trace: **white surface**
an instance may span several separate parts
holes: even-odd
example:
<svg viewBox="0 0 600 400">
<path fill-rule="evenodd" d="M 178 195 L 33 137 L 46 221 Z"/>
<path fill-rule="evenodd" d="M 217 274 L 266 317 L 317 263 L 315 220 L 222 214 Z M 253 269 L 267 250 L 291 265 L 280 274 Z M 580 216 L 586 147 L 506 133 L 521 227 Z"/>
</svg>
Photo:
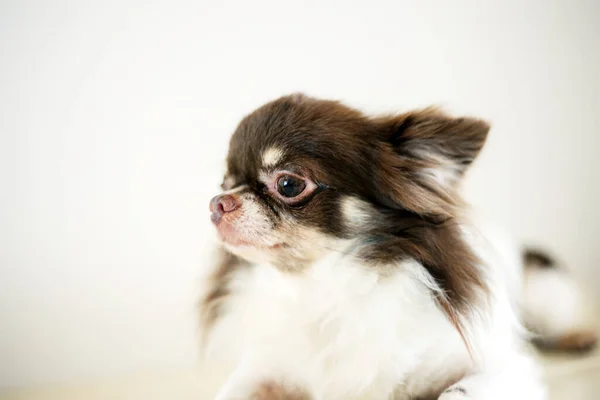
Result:
<svg viewBox="0 0 600 400">
<path fill-rule="evenodd" d="M 478 1 L 436 2 L 379 1 L 360 7 L 345 2 L 304 4 L 285 2 L 156 2 L 4 1 L 0 7 L 0 178 L 0 386 L 113 376 L 140 371 L 191 368 L 197 360 L 194 304 L 207 241 L 213 235 L 207 217 L 207 201 L 216 189 L 228 137 L 242 115 L 263 102 L 286 92 L 302 90 L 314 95 L 339 98 L 370 111 L 390 111 L 436 103 L 449 106 L 450 110 L 482 116 L 494 122 L 490 140 L 469 187 L 472 198 L 484 211 L 525 237 L 550 245 L 585 277 L 598 277 L 600 222 L 600 168 L 596 160 L 600 137 L 596 130 L 600 122 L 600 49 L 599 2 L 506 1 L 493 4 Z"/>
<path fill-rule="evenodd" d="M 228 369 L 223 367 L 200 368 L 183 371 L 175 373 L 149 374 L 136 375 L 114 380 L 88 382 L 66 385 L 49 385 L 34 388 L 0 391 L 0 400 L 141 400 L 206 400 L 213 399 L 220 386 L 226 378 Z M 556 357 L 544 359 L 545 366 L 544 375 L 549 391 L 549 400 L 596 400 L 600 389 L 600 357 L 596 354 L 582 357 Z"/>
</svg>

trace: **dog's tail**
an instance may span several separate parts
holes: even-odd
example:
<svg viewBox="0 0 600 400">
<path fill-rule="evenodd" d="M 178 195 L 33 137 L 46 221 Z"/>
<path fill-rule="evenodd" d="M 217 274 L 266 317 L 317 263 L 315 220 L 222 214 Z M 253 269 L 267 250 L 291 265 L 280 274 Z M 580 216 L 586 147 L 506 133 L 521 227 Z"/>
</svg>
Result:
<svg viewBox="0 0 600 400">
<path fill-rule="evenodd" d="M 585 300 L 583 291 L 570 272 L 553 257 L 546 252 L 536 249 L 528 248 L 523 251 L 524 279 L 524 284 L 522 296 L 522 304 L 523 318 L 526 326 L 534 335 L 534 343 L 543 350 L 552 351 L 575 352 L 583 352 L 594 348 L 597 342 L 597 334 L 594 328 L 597 324 L 590 317 L 589 309 L 590 303 Z"/>
</svg>

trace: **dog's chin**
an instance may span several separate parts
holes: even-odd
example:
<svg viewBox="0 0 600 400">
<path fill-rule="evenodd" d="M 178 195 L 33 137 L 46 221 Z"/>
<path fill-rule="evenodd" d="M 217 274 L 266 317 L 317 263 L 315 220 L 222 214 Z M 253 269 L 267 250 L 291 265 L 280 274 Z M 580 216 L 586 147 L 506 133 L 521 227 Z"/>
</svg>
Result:
<svg viewBox="0 0 600 400">
<path fill-rule="evenodd" d="M 248 238 L 244 237 L 230 222 L 224 219 L 217 224 L 216 228 L 219 240 L 224 244 L 233 247 L 257 247 L 258 244 Z"/>
<path fill-rule="evenodd" d="M 260 247 L 258 244 L 243 237 L 236 233 L 224 232 L 220 229 L 218 231 L 218 237 L 222 244 L 232 248 L 243 248 L 248 247 L 255 248 Z"/>
<path fill-rule="evenodd" d="M 233 254 L 251 263 L 258 264 L 271 264 L 276 257 L 277 251 L 282 245 L 265 246 L 263 245 L 255 245 L 244 243 L 240 243 L 232 244 L 226 241 L 221 241 L 224 248 Z"/>
<path fill-rule="evenodd" d="M 284 243 L 264 240 L 264 238 L 249 238 L 241 234 L 228 224 L 221 224 L 217 229 L 219 240 L 225 245 L 232 248 L 252 248 L 264 250 L 276 249 L 282 247 Z"/>
<path fill-rule="evenodd" d="M 263 237 L 249 238 L 239 233 L 234 227 L 227 223 L 221 223 L 217 228 L 218 237 L 223 247 L 232 253 L 248 261 L 256 263 L 268 263 L 280 248 L 286 247 L 283 243 L 274 241 L 268 241 Z"/>
</svg>

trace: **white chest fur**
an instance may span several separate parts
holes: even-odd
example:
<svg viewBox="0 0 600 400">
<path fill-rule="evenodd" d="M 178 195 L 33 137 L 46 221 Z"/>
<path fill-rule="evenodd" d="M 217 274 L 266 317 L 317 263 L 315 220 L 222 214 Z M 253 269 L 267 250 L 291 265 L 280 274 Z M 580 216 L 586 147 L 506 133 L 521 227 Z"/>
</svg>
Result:
<svg viewBox="0 0 600 400">
<path fill-rule="evenodd" d="M 220 355 L 225 351 L 236 361 L 251 362 L 257 373 L 270 376 L 293 377 L 298 384 L 328 399 L 343 399 L 373 397 L 384 398 L 393 390 L 412 395 L 418 395 L 466 369 L 468 355 L 457 331 L 437 307 L 419 266 L 413 262 L 407 262 L 397 267 L 392 275 L 383 277 L 372 271 L 332 255 L 303 273 L 296 275 L 281 272 L 269 266 L 256 266 L 240 271 L 231 283 L 232 295 L 229 300 L 224 314 L 212 332 L 209 350 L 217 350 Z"/>
</svg>

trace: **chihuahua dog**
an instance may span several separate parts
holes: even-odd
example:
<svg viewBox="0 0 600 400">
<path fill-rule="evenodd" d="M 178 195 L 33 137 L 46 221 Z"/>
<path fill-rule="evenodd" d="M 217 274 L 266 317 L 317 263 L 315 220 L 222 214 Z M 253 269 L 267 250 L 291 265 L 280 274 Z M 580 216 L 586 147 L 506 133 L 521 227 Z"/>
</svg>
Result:
<svg viewBox="0 0 600 400">
<path fill-rule="evenodd" d="M 555 269 L 544 254 L 530 250 L 524 255 L 504 237 L 475 228 L 458 193 L 461 179 L 484 145 L 489 129 L 488 123 L 473 118 L 455 118 L 431 108 L 402 114 L 372 117 L 337 102 L 295 94 L 267 103 L 243 119 L 231 139 L 222 193 L 210 201 L 211 219 L 222 243 L 220 262 L 215 266 L 202 302 L 202 325 L 207 353 L 235 362 L 235 370 L 217 396 L 218 400 L 250 399 L 341 400 L 357 399 L 532 400 L 545 399 L 545 390 L 525 342 L 529 335 L 520 318 L 530 318 L 541 332 L 544 344 L 567 348 L 587 348 L 596 340 L 594 334 L 576 330 L 572 307 L 558 317 L 538 308 L 538 295 L 554 289 L 533 284 L 533 296 L 525 296 L 526 276 L 535 278 Z M 572 287 L 570 281 L 560 280 L 553 285 Z M 573 290 L 562 290 L 572 297 Z"/>
</svg>

